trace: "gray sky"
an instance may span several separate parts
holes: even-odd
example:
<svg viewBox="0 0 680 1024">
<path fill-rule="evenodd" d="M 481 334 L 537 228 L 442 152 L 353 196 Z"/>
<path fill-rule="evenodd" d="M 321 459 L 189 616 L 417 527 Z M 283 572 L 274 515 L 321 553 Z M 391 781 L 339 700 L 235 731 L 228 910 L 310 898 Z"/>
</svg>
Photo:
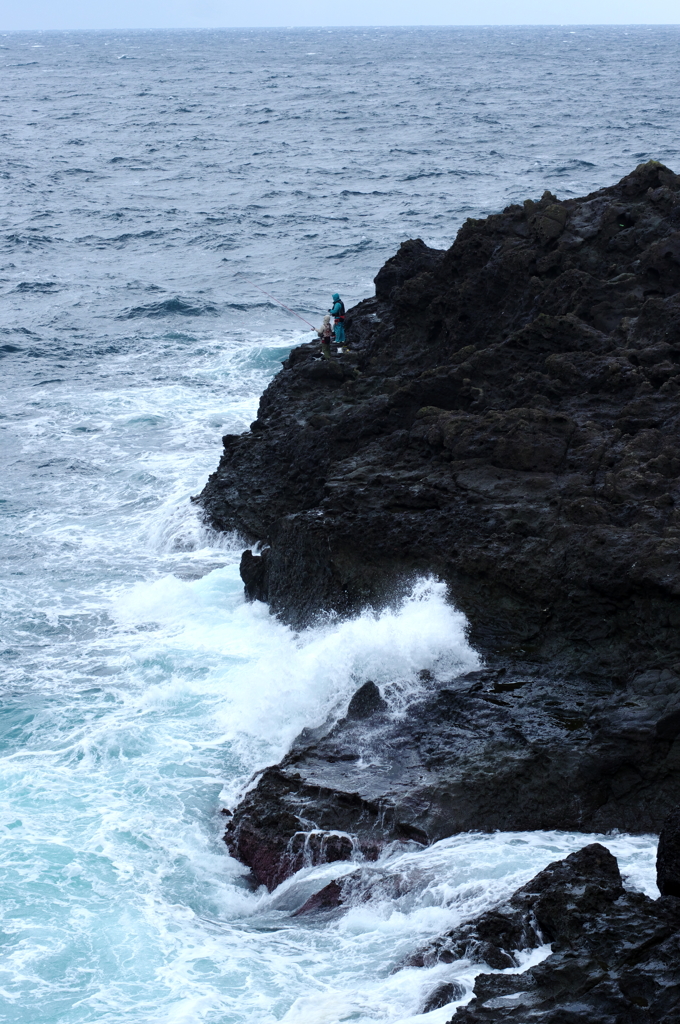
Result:
<svg viewBox="0 0 680 1024">
<path fill-rule="evenodd" d="M 86 29 L 314 26 L 540 24 L 680 24 L 680 3 L 676 0 L 477 0 L 473 3 L 465 0 L 345 0 L 341 3 L 317 0 L 146 0 L 2 0 L 0 7 L 0 30 L 29 29 Z"/>
</svg>

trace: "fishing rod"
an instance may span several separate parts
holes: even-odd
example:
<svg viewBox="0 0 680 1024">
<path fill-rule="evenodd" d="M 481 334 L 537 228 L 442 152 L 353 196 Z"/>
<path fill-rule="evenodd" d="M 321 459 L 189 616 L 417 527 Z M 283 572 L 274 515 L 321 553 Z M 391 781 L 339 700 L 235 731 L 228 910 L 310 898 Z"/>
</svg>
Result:
<svg viewBox="0 0 680 1024">
<path fill-rule="evenodd" d="M 255 288 L 291 313 L 304 322 L 315 331 L 318 329 L 307 320 L 285 304 L 250 280 L 242 272 L 238 272 L 237 276 L 242 276 L 251 286 Z"/>
</svg>

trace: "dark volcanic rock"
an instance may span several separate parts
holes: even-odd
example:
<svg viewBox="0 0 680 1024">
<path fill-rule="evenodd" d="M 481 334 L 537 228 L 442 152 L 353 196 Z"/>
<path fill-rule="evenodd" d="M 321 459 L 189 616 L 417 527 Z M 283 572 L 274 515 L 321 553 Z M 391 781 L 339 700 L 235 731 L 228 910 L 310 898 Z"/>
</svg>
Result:
<svg viewBox="0 0 680 1024">
<path fill-rule="evenodd" d="M 408 242 L 377 276 L 377 295 L 349 311 L 347 323 L 352 355 L 327 362 L 313 343 L 294 350 L 266 391 L 250 434 L 226 436 L 223 459 L 199 498 L 211 523 L 269 545 L 263 555 L 244 558 L 246 589 L 299 626 L 327 608 L 345 612 L 386 601 L 419 572 L 441 576 L 471 623 L 471 642 L 486 652 L 504 651 L 595 674 L 628 678 L 636 666 L 660 669 L 680 666 L 680 511 L 680 178 L 658 163 L 644 164 L 618 184 L 582 199 L 557 200 L 549 194 L 481 220 L 468 220 L 446 254 L 429 250 L 419 240 Z"/>
<path fill-rule="evenodd" d="M 376 294 L 347 313 L 351 354 L 324 361 L 316 343 L 295 348 L 263 396 L 250 433 L 225 436 L 222 461 L 199 498 L 211 523 L 261 543 L 261 554 L 244 553 L 242 571 L 247 593 L 300 627 L 326 609 L 352 614 L 366 605 L 379 606 L 405 592 L 419 573 L 439 576 L 470 622 L 470 640 L 499 675 L 436 688 L 398 722 L 381 710 L 362 721 L 350 717 L 321 739 L 308 738 L 250 792 L 229 825 L 229 847 L 270 886 L 304 863 L 347 855 L 357 847 L 370 857 L 391 840 L 427 842 L 465 829 L 570 828 L 657 831 L 680 793 L 680 177 L 652 161 L 611 187 L 581 199 L 558 200 L 549 193 L 482 220 L 468 220 L 447 253 L 430 250 L 419 240 L 406 243 L 376 277 Z"/>
<path fill-rule="evenodd" d="M 604 923 L 602 915 L 609 916 L 614 902 L 625 894 L 616 858 L 602 845 L 594 843 L 560 861 L 553 862 L 512 896 L 509 901 L 443 937 L 410 958 L 406 966 L 431 966 L 439 962 L 451 962 L 465 958 L 498 969 L 519 966 L 518 951 L 533 949 L 546 943 L 562 942 L 579 943 L 586 934 L 595 932 Z"/>
<path fill-rule="evenodd" d="M 462 831 L 538 829 L 657 831 L 676 801 L 680 786 L 680 742 L 657 737 L 656 724 L 675 697 L 677 680 L 668 683 L 670 692 L 656 694 L 639 681 L 640 693 L 600 681 L 503 675 L 488 671 L 471 673 L 446 685 L 432 683 L 430 692 L 400 717 L 378 712 L 367 719 L 346 718 L 320 738 L 300 741 L 278 766 L 267 769 L 257 787 L 249 792 L 230 820 L 226 836 L 231 852 L 252 868 L 258 880 L 272 887 L 306 862 L 320 862 L 359 850 L 373 860 L 383 846 L 394 841 L 428 843 Z M 333 830 L 352 835 L 342 842 Z"/>
<path fill-rule="evenodd" d="M 440 984 L 431 994 L 422 1008 L 422 1013 L 428 1013 L 434 1010 L 447 1005 L 461 998 L 464 993 L 462 987 L 453 982 Z"/>
<path fill-rule="evenodd" d="M 386 709 L 387 705 L 382 697 L 378 688 L 374 682 L 368 681 L 355 693 L 350 702 L 347 712 L 347 717 L 351 719 L 363 719 L 368 718 L 377 712 Z"/>
<path fill-rule="evenodd" d="M 388 260 L 378 273 L 375 279 L 376 298 L 380 301 L 389 301 L 396 289 L 405 283 L 421 274 L 436 271 L 445 254 L 444 250 L 434 250 L 427 247 L 421 239 L 411 239 L 402 243 L 398 252 L 395 256 Z"/>
<path fill-rule="evenodd" d="M 660 893 L 680 898 L 680 805 L 672 811 L 665 821 L 660 833 L 657 860 L 657 883 Z"/>
<path fill-rule="evenodd" d="M 495 951 L 497 958 L 517 959 L 517 951 L 551 943 L 552 953 L 543 962 L 521 974 L 482 974 L 476 979 L 474 1001 L 455 1013 L 451 1024 L 473 1024 L 513 1021 L 523 1024 L 528 1020 L 543 1024 L 628 1024 L 680 1020 L 680 902 L 668 896 L 656 901 L 642 894 L 624 891 L 615 858 L 602 846 L 594 844 L 551 865 L 515 893 L 507 903 L 443 938 L 420 955 L 423 963 L 469 956 L 473 961 L 490 963 L 489 951 Z"/>
<path fill-rule="evenodd" d="M 339 882 L 333 880 L 320 890 L 312 895 L 292 916 L 295 917 L 312 913 L 316 913 L 338 909 L 342 904 L 343 891 Z"/>
</svg>

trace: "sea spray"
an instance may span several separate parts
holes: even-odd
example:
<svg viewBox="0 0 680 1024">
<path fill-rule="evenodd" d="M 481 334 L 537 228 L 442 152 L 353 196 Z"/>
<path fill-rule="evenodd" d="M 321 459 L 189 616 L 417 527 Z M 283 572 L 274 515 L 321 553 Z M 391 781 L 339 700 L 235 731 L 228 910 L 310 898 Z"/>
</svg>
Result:
<svg viewBox="0 0 680 1024">
<path fill-rule="evenodd" d="M 330 621 L 298 634 L 280 622 L 261 603 L 244 604 L 236 567 L 232 564 L 191 583 L 168 576 L 147 584 L 138 584 L 116 602 L 114 616 L 127 630 L 145 628 L 138 677 L 148 679 L 161 663 L 174 696 L 181 690 L 212 695 L 211 720 L 221 742 L 227 742 L 249 773 L 281 759 L 302 728 L 322 725 L 329 715 L 342 713 L 354 691 L 369 678 L 382 687 L 395 714 L 422 690 L 421 671 L 433 669 L 451 676 L 477 667 L 480 661 L 465 639 L 465 618 L 447 602 L 445 586 L 432 580 L 420 580 L 399 607 L 377 613 L 369 610 L 349 621 Z M 165 701 L 169 684 L 155 685 L 145 699 Z"/>
</svg>

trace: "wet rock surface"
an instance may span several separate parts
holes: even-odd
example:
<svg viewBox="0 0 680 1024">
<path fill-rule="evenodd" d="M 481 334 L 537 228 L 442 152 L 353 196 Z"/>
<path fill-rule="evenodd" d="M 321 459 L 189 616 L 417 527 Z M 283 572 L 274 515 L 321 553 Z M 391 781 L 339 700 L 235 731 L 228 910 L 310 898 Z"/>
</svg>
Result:
<svg viewBox="0 0 680 1024">
<path fill-rule="evenodd" d="M 368 681 L 356 691 L 349 704 L 347 711 L 347 718 L 352 719 L 366 719 L 371 717 L 379 711 L 383 711 L 387 708 L 387 704 L 381 695 L 379 689 L 373 681 Z"/>
<path fill-rule="evenodd" d="M 230 820 L 226 835 L 231 852 L 253 869 L 257 880 L 272 887 L 305 864 L 341 859 L 359 849 L 371 861 L 391 842 L 428 844 L 461 831 L 563 829 L 600 832 L 615 828 L 633 832 L 656 832 L 679 798 L 680 742 L 658 736 L 657 726 L 675 700 L 675 679 L 666 693 L 640 692 L 631 700 L 631 690 L 607 683 L 485 670 L 444 682 L 432 680 L 405 716 L 382 708 L 365 718 L 346 717 L 321 735 L 303 734 L 282 763 L 265 771 L 257 786 L 248 793 Z"/>
<path fill-rule="evenodd" d="M 389 842 L 429 842 L 471 828 L 659 831 L 680 790 L 680 177 L 655 162 L 642 165 L 616 185 L 581 199 L 558 200 L 549 194 L 463 226 L 448 252 L 429 250 L 420 240 L 407 241 L 376 277 L 376 295 L 348 312 L 349 353 L 324 361 L 316 343 L 295 348 L 264 394 L 250 433 L 224 437 L 224 456 L 199 499 L 211 524 L 260 543 L 259 554 L 244 552 L 241 569 L 247 594 L 301 627 L 326 610 L 349 614 L 396 599 L 423 573 L 441 578 L 470 622 L 470 641 L 484 656 L 488 670 L 475 678 L 433 680 L 404 716 L 377 703 L 316 734 L 303 736 L 283 763 L 266 771 L 229 820 L 228 845 L 270 887 L 304 864 L 348 858 L 358 848 L 371 859 Z"/>
<path fill-rule="evenodd" d="M 633 1024 L 640 1021 L 680 1021 L 680 900 L 668 896 L 657 900 L 624 889 L 616 860 L 602 845 L 593 844 L 550 866 L 517 891 L 505 904 L 444 937 L 414 957 L 414 963 L 449 962 L 464 956 L 498 970 L 519 964 L 518 952 L 550 944 L 552 953 L 540 963 L 520 974 L 480 974 L 475 982 L 474 1000 L 453 1015 L 451 1024 L 473 1024 L 477 1022 L 532 1021 L 560 1024 L 597 1021 L 603 1024 Z"/>
</svg>

